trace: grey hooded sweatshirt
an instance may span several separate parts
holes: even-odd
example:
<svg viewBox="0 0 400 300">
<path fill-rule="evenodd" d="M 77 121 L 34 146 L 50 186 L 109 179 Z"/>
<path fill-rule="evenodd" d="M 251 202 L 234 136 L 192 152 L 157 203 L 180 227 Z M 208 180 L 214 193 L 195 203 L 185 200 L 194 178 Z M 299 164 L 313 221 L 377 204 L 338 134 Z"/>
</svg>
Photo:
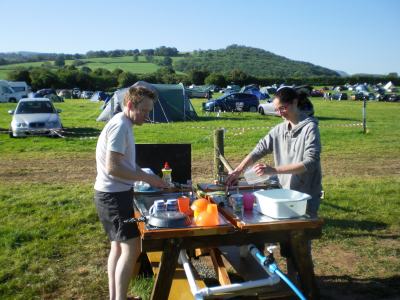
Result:
<svg viewBox="0 0 400 300">
<path fill-rule="evenodd" d="M 303 163 L 306 169 L 305 173 L 297 174 L 278 174 L 279 181 L 283 188 L 290 189 L 309 194 L 313 198 L 309 204 L 314 207 L 313 212 L 318 209 L 322 188 L 321 181 L 322 173 L 321 175 L 320 155 L 321 149 L 320 136 L 318 126 L 318 121 L 314 117 L 301 114 L 300 121 L 297 125 L 290 129 L 288 121 L 283 122 L 274 127 L 265 137 L 261 139 L 251 153 L 252 160 L 255 162 L 267 154 L 273 153 L 275 166 L 285 165 L 295 163 Z"/>
</svg>

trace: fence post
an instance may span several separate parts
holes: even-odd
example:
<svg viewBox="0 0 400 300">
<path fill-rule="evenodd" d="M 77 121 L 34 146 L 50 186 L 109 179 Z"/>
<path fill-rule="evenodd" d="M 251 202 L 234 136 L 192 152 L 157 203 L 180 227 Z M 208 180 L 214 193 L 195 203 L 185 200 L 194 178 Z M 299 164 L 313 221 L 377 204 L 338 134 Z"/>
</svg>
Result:
<svg viewBox="0 0 400 300">
<path fill-rule="evenodd" d="M 216 129 L 214 132 L 214 179 L 217 180 L 218 178 L 218 174 L 222 173 L 224 171 L 224 167 L 220 159 L 219 158 L 220 154 L 224 156 L 224 130 L 222 129 Z"/>
<path fill-rule="evenodd" d="M 363 103 L 363 108 L 362 112 L 363 118 L 363 133 L 365 134 L 367 133 L 366 122 L 366 99 L 364 96 Z"/>
</svg>

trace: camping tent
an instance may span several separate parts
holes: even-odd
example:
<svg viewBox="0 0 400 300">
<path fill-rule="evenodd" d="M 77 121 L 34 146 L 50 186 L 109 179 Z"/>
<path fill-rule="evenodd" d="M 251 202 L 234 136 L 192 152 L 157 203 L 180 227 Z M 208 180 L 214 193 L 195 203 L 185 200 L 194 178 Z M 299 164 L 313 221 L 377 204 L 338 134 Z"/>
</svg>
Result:
<svg viewBox="0 0 400 300">
<path fill-rule="evenodd" d="M 270 98 L 269 95 L 270 94 L 266 94 L 262 92 L 261 92 L 258 86 L 259 85 L 251 84 L 250 85 L 244 86 L 240 89 L 240 92 L 243 93 L 252 94 L 256 96 L 257 96 L 258 99 L 261 100 L 268 98 Z"/>
<path fill-rule="evenodd" d="M 392 92 L 392 91 L 395 87 L 393 83 L 390 81 L 383 87 L 386 91 L 391 92 Z"/>
<path fill-rule="evenodd" d="M 188 97 L 186 96 L 183 84 L 152 84 L 142 81 L 140 81 L 134 84 L 148 87 L 157 93 L 158 97 L 153 109 L 149 116 L 149 121 L 159 123 L 190 120 L 196 120 L 197 115 Z M 123 100 L 128 87 L 115 92 L 113 96 L 97 119 L 97 121 L 107 121 L 115 114 L 123 110 Z"/>
</svg>

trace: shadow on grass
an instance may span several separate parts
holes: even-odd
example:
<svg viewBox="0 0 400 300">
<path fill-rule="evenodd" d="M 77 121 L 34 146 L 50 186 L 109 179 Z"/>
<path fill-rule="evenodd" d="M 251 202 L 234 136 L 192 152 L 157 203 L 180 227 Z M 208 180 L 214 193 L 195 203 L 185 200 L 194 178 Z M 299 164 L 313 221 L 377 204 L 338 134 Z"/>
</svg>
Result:
<svg viewBox="0 0 400 300">
<path fill-rule="evenodd" d="M 363 220 L 341 219 L 332 219 L 328 217 L 324 217 L 325 225 L 325 227 L 329 227 L 338 229 L 345 230 L 349 229 L 354 230 L 368 231 L 381 230 L 386 229 L 388 225 L 386 223 L 380 222 Z"/>
<path fill-rule="evenodd" d="M 82 137 L 95 136 L 99 136 L 101 131 L 102 130 L 94 128 L 86 127 L 76 127 L 70 128 L 64 127 L 64 131 L 63 132 L 65 137 Z"/>
<path fill-rule="evenodd" d="M 325 206 L 336 209 L 337 210 L 345 212 L 353 212 L 354 210 L 349 208 L 341 207 L 341 206 L 330 203 L 329 203 L 326 201 L 322 201 L 321 204 L 321 206 Z"/>
<path fill-rule="evenodd" d="M 365 300 L 374 299 L 384 299 L 388 298 L 393 299 L 399 299 L 400 291 L 400 276 L 396 276 L 385 278 L 366 278 L 364 279 L 354 278 L 350 276 L 318 276 L 317 278 L 321 293 L 321 298 L 330 300 L 343 299 L 350 299 L 354 300 L 361 299 Z"/>
</svg>

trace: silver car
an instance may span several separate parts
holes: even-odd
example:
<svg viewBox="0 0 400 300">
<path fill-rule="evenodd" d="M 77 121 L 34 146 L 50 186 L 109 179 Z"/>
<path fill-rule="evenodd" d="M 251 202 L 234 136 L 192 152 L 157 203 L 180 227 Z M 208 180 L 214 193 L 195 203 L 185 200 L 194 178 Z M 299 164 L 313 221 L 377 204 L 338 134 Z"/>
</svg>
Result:
<svg viewBox="0 0 400 300">
<path fill-rule="evenodd" d="M 62 130 L 62 125 L 59 116 L 60 110 L 55 109 L 51 101 L 46 98 L 26 98 L 20 100 L 15 110 L 8 111 L 9 114 L 13 115 L 9 133 L 10 137 L 23 137 L 31 135 L 38 135 L 59 136 Z"/>
<path fill-rule="evenodd" d="M 272 102 L 265 101 L 267 102 L 261 103 L 258 107 L 258 111 L 261 115 L 278 116 L 279 118 L 280 114 L 279 113 L 275 111 L 275 108 Z"/>
</svg>

